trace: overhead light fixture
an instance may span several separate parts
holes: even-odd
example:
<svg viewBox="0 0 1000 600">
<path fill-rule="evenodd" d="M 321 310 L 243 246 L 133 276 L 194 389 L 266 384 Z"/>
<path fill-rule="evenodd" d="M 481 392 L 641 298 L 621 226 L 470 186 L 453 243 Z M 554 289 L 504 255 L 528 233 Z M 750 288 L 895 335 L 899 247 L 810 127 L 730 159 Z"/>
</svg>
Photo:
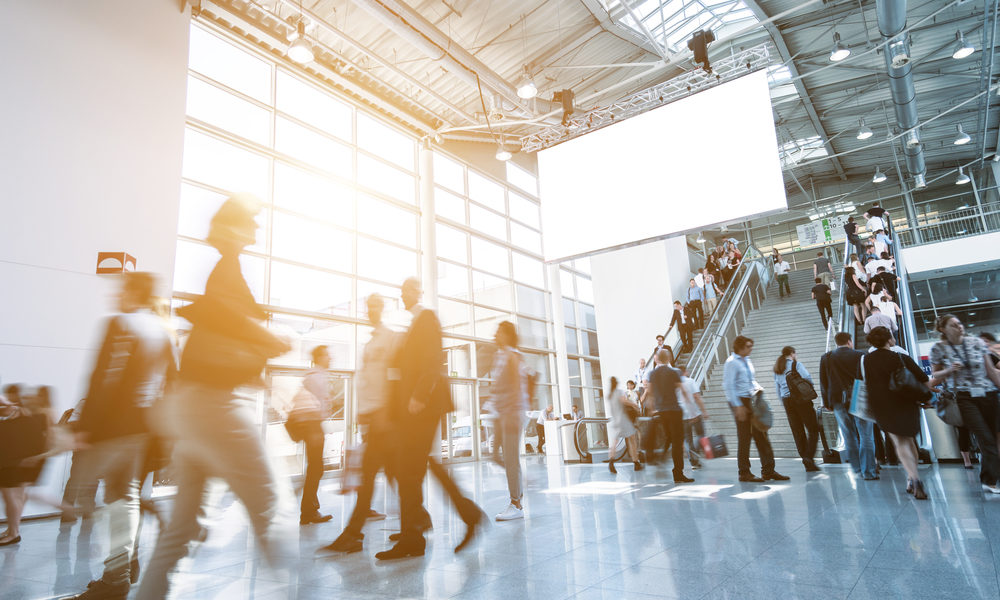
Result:
<svg viewBox="0 0 1000 600">
<path fill-rule="evenodd" d="M 859 140 L 865 140 L 872 137 L 874 133 L 871 129 L 867 127 L 862 117 L 859 122 L 860 126 L 856 137 Z"/>
<path fill-rule="evenodd" d="M 971 179 L 964 171 L 963 167 L 959 167 L 958 172 L 959 170 L 959 175 L 955 182 L 956 185 L 962 185 L 970 183 Z"/>
<path fill-rule="evenodd" d="M 696 239 L 696 243 L 701 244 L 705 243 L 707 241 L 706 240 L 701 232 Z"/>
<path fill-rule="evenodd" d="M 536 86 L 528 71 L 526 64 L 525 66 L 516 90 L 518 97 L 526 100 L 533 98 L 537 95 L 538 91 Z"/>
<path fill-rule="evenodd" d="M 495 155 L 496 160 L 506 162 L 512 158 L 512 153 L 506 150 L 502 145 L 498 145 L 496 154 Z"/>
<path fill-rule="evenodd" d="M 958 135 L 954 141 L 954 145 L 963 145 L 968 143 L 971 141 L 971 137 L 964 131 L 961 124 L 958 124 L 957 127 L 958 131 Z"/>
<path fill-rule="evenodd" d="M 920 140 L 919 133 L 917 127 L 907 131 L 905 135 L 905 145 L 908 147 L 913 148 L 920 145 Z"/>
<path fill-rule="evenodd" d="M 884 173 L 881 172 L 879 167 L 877 165 L 875 173 L 872 179 L 873 183 L 880 183 L 886 181 L 887 177 Z"/>
<path fill-rule="evenodd" d="M 834 34 L 834 45 L 830 55 L 830 60 L 834 62 L 839 62 L 847 58 L 851 53 L 850 49 L 843 45 L 841 42 L 840 34 L 836 32 Z"/>
<path fill-rule="evenodd" d="M 910 59 L 908 44 L 908 38 L 905 35 L 901 36 L 897 36 L 890 41 L 886 49 L 889 56 L 892 67 L 897 69 L 902 67 L 908 63 Z"/>
<path fill-rule="evenodd" d="M 304 18 L 300 17 L 297 24 L 294 37 L 289 46 L 286 53 L 289 58 L 295 62 L 301 64 L 306 64 L 313 61 L 315 57 L 310 44 L 305 38 L 305 23 Z"/>
<path fill-rule="evenodd" d="M 976 49 L 964 39 L 964 36 L 961 30 L 956 32 L 956 40 L 952 48 L 953 49 L 952 56 L 955 59 L 962 59 L 972 54 Z"/>
</svg>

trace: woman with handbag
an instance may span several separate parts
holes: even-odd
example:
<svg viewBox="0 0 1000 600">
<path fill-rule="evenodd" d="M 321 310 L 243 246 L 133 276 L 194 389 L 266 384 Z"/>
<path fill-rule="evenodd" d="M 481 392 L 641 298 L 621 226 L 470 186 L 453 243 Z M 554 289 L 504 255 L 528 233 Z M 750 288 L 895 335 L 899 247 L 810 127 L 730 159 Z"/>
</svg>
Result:
<svg viewBox="0 0 1000 600">
<path fill-rule="evenodd" d="M 1000 386 L 1000 374 L 989 358 L 989 349 L 980 338 L 965 335 L 964 326 L 956 316 L 948 314 L 940 316 L 935 326 L 942 339 L 931 348 L 930 357 L 934 377 L 945 381 L 945 393 L 953 394 L 964 426 L 975 436 L 979 444 L 981 455 L 981 469 L 980 478 L 983 490 L 990 493 L 1000 494 L 1000 459 L 997 442 L 1000 437 L 1000 409 L 997 390 Z"/>
<path fill-rule="evenodd" d="M 267 315 L 257 303 L 241 271 L 239 257 L 244 248 L 256 243 L 256 217 L 263 205 L 257 198 L 236 194 L 227 199 L 212 218 L 206 240 L 222 255 L 206 282 L 204 295 L 176 312 L 193 326 L 181 358 L 178 383 L 165 399 L 156 418 L 162 434 L 174 440 L 173 464 L 177 475 L 177 492 L 169 525 L 161 530 L 136 598 L 144 600 L 158 600 L 169 595 L 168 574 L 186 554 L 188 543 L 197 539 L 202 530 L 197 521 L 209 478 L 223 478 L 246 508 L 258 543 L 268 558 L 277 557 L 273 525 L 278 503 L 277 486 L 253 414 L 240 390 L 261 385 L 261 374 L 267 360 L 291 350 L 288 342 L 272 333 L 264 323 Z"/>
<path fill-rule="evenodd" d="M 927 495 L 917 469 L 918 457 L 915 438 L 920 429 L 920 406 L 930 397 L 931 383 L 924 371 L 908 356 L 891 350 L 893 337 L 887 328 L 880 326 L 872 329 L 866 338 L 874 350 L 861 359 L 861 378 L 866 382 L 868 402 L 872 413 L 879 427 L 891 436 L 899 458 L 908 476 L 906 492 L 913 494 L 916 499 L 926 499 Z M 920 393 L 923 388 L 926 394 Z"/>
<path fill-rule="evenodd" d="M 844 267 L 844 280 L 845 298 L 849 305 L 853 306 L 853 310 L 855 318 L 858 324 L 863 324 L 865 315 L 864 303 L 867 296 L 865 287 L 859 280 L 854 268 L 850 266 Z"/>
<path fill-rule="evenodd" d="M 645 467 L 638 459 L 638 431 L 635 425 L 639 415 L 639 405 L 628 399 L 623 391 L 618 388 L 617 378 L 610 377 L 610 388 L 606 401 L 606 412 L 609 416 L 608 430 L 609 446 L 609 469 L 611 473 L 617 473 L 614 465 L 617 446 L 620 439 L 624 439 L 629 456 L 633 463 L 635 472 L 641 470 Z"/>
</svg>

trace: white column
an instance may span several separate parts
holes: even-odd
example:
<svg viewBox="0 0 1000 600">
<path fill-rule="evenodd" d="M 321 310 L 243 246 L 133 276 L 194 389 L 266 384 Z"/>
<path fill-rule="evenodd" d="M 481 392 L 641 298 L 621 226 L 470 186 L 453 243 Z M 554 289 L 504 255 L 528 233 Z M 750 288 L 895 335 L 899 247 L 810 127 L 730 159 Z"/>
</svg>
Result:
<svg viewBox="0 0 1000 600">
<path fill-rule="evenodd" d="M 420 143 L 418 153 L 418 195 L 420 212 L 421 278 L 424 292 L 423 301 L 425 305 L 436 309 L 438 300 L 437 283 L 434 189 L 433 180 L 433 152 L 425 145 Z"/>
<path fill-rule="evenodd" d="M 565 336 L 565 322 L 562 307 L 561 281 L 559 263 L 546 265 L 550 293 L 550 304 L 553 327 L 553 338 L 556 350 L 555 358 L 556 392 L 553 401 L 556 414 L 568 413 L 572 405 L 569 382 L 568 360 Z"/>
</svg>

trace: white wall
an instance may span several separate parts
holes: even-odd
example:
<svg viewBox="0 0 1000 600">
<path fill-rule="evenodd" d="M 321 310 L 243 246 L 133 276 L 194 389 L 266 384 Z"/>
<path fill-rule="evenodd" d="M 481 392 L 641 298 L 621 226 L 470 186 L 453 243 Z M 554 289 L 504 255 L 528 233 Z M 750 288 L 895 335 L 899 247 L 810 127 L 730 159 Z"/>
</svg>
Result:
<svg viewBox="0 0 1000 600">
<path fill-rule="evenodd" d="M 138 258 L 138 269 L 160 273 L 163 293 L 169 292 L 174 258 L 183 135 L 189 15 L 178 0 L 49 0 L 4 3 L 4 20 L 10 25 L 0 39 L 1 114 L 5 115 L 0 149 L 2 208 L 0 223 L 0 279 L 3 283 L 3 310 L 0 325 L 0 378 L 4 382 L 54 385 L 57 409 L 70 407 L 82 396 L 97 344 L 101 317 L 109 311 L 114 280 L 95 274 L 98 251 L 126 251 Z M 46 469 L 48 480 L 61 480 L 58 464 Z"/>
<path fill-rule="evenodd" d="M 602 371 L 605 390 L 611 376 L 617 376 L 622 387 L 636 370 L 639 357 L 647 358 L 655 345 L 655 335 L 665 332 L 671 318 L 674 299 L 683 299 L 691 275 L 686 244 L 683 235 L 665 240 L 595 255 L 590 258 Z"/>
<path fill-rule="evenodd" d="M 991 259 L 995 257 L 989 252 L 984 257 L 984 249 L 992 249 L 1000 247 L 1000 231 L 918 246 L 902 248 L 902 253 L 908 275 L 931 272 L 981 262 L 985 259 Z"/>
</svg>

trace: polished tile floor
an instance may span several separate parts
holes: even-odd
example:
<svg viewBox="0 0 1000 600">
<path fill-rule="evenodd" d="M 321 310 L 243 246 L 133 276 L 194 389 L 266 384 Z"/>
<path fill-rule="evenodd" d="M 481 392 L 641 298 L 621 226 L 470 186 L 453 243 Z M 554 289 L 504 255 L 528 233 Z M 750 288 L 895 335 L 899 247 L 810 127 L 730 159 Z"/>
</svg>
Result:
<svg viewBox="0 0 1000 600">
<path fill-rule="evenodd" d="M 339 534 L 354 497 L 337 495 L 338 480 L 325 480 L 320 493 L 324 509 L 336 517 L 329 523 L 295 529 L 285 568 L 270 568 L 255 556 L 241 506 L 221 492 L 209 517 L 210 536 L 180 566 L 171 597 L 184 599 L 439 598 L 581 600 L 667 598 L 947 599 L 999 598 L 1000 498 L 984 498 L 975 472 L 951 465 L 921 467 L 931 500 L 915 501 L 904 492 L 905 474 L 897 467 L 884 468 L 881 481 L 862 482 L 842 466 L 827 466 L 824 472 L 807 476 L 797 461 L 779 460 L 778 469 L 792 476 L 790 483 L 736 484 L 735 460 L 719 459 L 694 472 L 695 484 L 674 485 L 666 468 L 634 473 L 627 463 L 615 477 L 602 465 L 564 465 L 555 459 L 526 458 L 526 519 L 491 525 L 474 545 L 458 555 L 451 549 L 464 534 L 464 525 L 441 500 L 436 483 L 429 485 L 430 507 L 434 522 L 426 556 L 381 564 L 373 554 L 388 546 L 387 535 L 398 527 L 395 503 L 379 494 L 379 508 L 390 512 L 390 519 L 367 524 L 364 552 L 348 555 L 316 555 L 315 550 Z M 56 518 L 24 523 L 22 544 L 0 550 L 0 599 L 52 598 L 80 590 L 99 573 L 106 546 L 106 525 L 98 518 L 61 527 Z M 500 468 L 487 462 L 455 465 L 452 473 L 492 516 L 506 505 L 505 479 Z M 148 557 L 158 526 L 148 516 L 142 533 L 144 562 Z"/>
</svg>

